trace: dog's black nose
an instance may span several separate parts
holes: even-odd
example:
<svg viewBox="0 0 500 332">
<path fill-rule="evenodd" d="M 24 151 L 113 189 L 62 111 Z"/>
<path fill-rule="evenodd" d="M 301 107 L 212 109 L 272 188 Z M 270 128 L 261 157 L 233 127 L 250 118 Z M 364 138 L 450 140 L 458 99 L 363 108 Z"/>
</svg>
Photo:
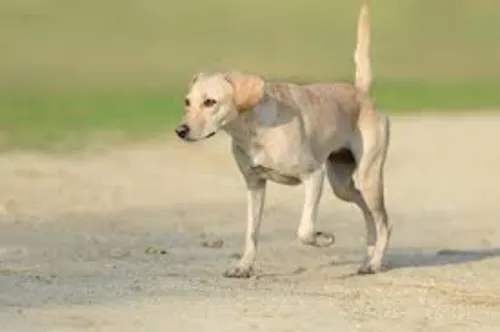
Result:
<svg viewBox="0 0 500 332">
<path fill-rule="evenodd" d="M 182 124 L 178 126 L 177 127 L 175 130 L 176 134 L 181 138 L 183 139 L 187 137 L 189 133 L 190 129 L 186 124 Z"/>
</svg>

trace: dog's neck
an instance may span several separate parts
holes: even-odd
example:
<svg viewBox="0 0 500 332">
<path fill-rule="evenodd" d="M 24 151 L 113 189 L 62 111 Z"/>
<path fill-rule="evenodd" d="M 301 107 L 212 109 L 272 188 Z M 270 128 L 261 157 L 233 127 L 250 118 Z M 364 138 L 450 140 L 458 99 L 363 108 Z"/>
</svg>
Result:
<svg viewBox="0 0 500 332">
<path fill-rule="evenodd" d="M 241 149 L 246 150 L 250 149 L 257 139 L 260 131 L 263 127 L 273 126 L 276 121 L 277 111 L 275 101 L 269 94 L 264 93 L 258 104 L 251 108 L 240 110 L 239 115 L 233 120 L 225 125 L 223 129 L 232 137 L 234 141 Z"/>
<path fill-rule="evenodd" d="M 248 110 L 248 111 L 240 113 L 238 117 L 226 124 L 223 129 L 233 140 L 241 149 L 246 150 L 249 148 L 252 140 L 252 138 L 256 136 L 255 129 L 255 122 L 254 118 L 253 110 Z"/>
</svg>

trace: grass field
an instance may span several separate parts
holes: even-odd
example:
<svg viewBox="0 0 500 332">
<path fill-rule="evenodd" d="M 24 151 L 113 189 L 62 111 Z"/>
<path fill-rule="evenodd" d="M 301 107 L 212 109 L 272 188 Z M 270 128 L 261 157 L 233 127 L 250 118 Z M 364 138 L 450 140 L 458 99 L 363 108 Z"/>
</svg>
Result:
<svg viewBox="0 0 500 332">
<path fill-rule="evenodd" d="M 349 79 L 353 76 L 352 56 L 358 1 L 264 1 L 238 2 L 223 0 L 162 1 L 158 0 L 2 0 L 0 8 L 0 148 L 43 148 L 81 142 L 81 138 L 97 131 L 123 132 L 133 137 L 160 133 L 179 118 L 179 106 L 185 83 L 197 70 L 204 69 L 237 68 L 259 73 L 271 79 L 287 79 L 298 81 Z M 448 109 L 497 108 L 500 104 L 500 65 L 500 4 L 494 0 L 385 0 L 372 2 L 373 30 L 373 58 L 376 81 L 375 95 L 381 108 L 393 111 L 403 111 L 427 109 Z"/>
</svg>

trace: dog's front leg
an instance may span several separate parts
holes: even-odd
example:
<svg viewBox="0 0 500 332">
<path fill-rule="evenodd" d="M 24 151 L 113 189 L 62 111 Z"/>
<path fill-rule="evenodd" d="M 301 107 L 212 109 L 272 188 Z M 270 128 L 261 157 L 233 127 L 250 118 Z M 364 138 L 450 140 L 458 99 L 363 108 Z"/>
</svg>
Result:
<svg viewBox="0 0 500 332">
<path fill-rule="evenodd" d="M 303 180 L 305 191 L 304 205 L 303 206 L 301 219 L 297 234 L 301 244 L 324 247 L 332 245 L 334 243 L 335 239 L 333 234 L 325 232 L 319 232 L 315 230 L 315 224 L 317 217 L 317 212 L 322 192 L 325 174 L 324 169 L 320 168 L 307 176 Z"/>
<path fill-rule="evenodd" d="M 249 278 L 253 273 L 253 264 L 255 260 L 257 251 L 259 232 L 262 218 L 266 189 L 266 181 L 258 178 L 247 178 L 247 226 L 244 252 L 241 259 L 236 265 L 229 268 L 222 274 L 226 277 L 235 278 Z"/>
</svg>

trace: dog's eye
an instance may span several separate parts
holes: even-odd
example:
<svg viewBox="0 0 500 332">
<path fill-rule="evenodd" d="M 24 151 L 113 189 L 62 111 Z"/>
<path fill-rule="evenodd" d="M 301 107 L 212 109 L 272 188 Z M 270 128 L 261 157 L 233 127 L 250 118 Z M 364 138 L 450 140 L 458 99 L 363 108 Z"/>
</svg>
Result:
<svg viewBox="0 0 500 332">
<path fill-rule="evenodd" d="M 190 106 L 190 101 L 187 97 L 184 101 L 185 106 L 188 107 Z"/>
<path fill-rule="evenodd" d="M 215 105 L 216 104 L 216 100 L 212 99 L 205 99 L 203 103 L 204 106 L 207 107 L 211 107 Z"/>
</svg>

